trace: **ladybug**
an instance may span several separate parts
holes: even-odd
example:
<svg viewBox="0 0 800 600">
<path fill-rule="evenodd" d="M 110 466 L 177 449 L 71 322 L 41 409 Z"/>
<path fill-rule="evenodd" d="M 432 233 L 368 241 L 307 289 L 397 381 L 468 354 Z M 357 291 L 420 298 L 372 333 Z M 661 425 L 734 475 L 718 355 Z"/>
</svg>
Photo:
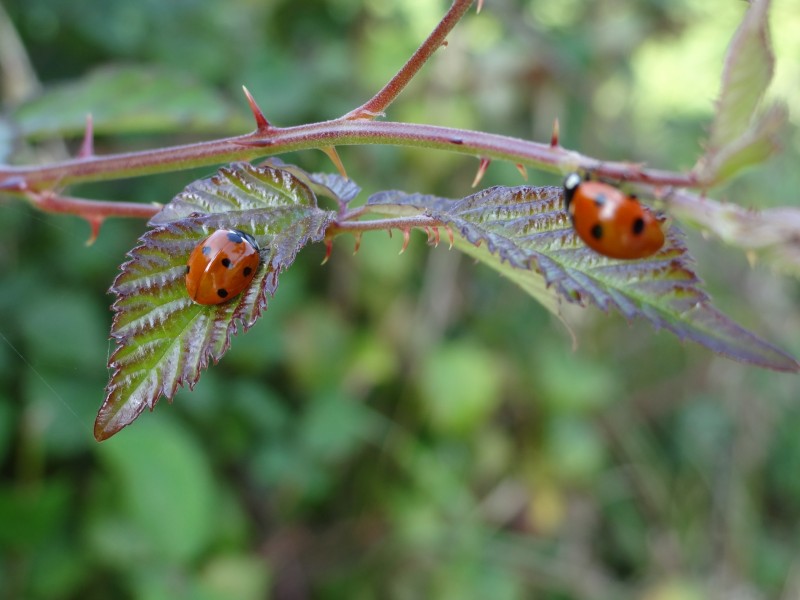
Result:
<svg viewBox="0 0 800 600">
<path fill-rule="evenodd" d="M 193 250 L 188 260 L 185 281 L 189 297 L 199 305 L 213 305 L 225 302 L 240 294 L 252 281 L 260 264 L 260 251 L 254 237 L 244 232 L 233 229 L 222 229 L 216 231 L 197 245 Z"/>
<path fill-rule="evenodd" d="M 566 207 L 570 215 L 574 229 L 580 238 L 592 249 L 599 253 L 612 258 L 627 259 L 635 259 L 644 258 L 653 254 L 663 246 L 665 239 L 659 222 L 649 210 L 640 204 L 636 196 L 626 194 L 610 184 L 585 179 L 575 172 L 566 175 L 563 186 Z"/>
</svg>

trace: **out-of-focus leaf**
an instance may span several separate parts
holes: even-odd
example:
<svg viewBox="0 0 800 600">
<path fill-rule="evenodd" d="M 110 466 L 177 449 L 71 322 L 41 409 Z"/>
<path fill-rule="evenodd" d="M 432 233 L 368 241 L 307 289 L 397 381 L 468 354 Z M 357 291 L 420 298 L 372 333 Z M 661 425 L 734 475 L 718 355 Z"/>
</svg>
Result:
<svg viewBox="0 0 800 600">
<path fill-rule="evenodd" d="M 777 137 L 787 120 L 787 110 L 783 105 L 775 104 L 759 118 L 754 118 L 774 72 L 774 62 L 768 25 L 769 0 L 753 0 L 728 48 L 722 76 L 721 88 L 711 129 L 707 152 L 699 161 L 694 170 L 699 181 L 709 186 L 730 177 L 745 167 L 764 161 L 776 149 Z"/>
<path fill-rule="evenodd" d="M 695 170 L 695 174 L 703 184 L 710 186 L 730 178 L 745 168 L 763 162 L 778 149 L 778 137 L 786 126 L 788 118 L 788 111 L 786 105 L 778 103 L 772 106 L 759 117 L 753 121 L 748 129 L 739 137 L 714 152 L 702 157 Z"/>
<path fill-rule="evenodd" d="M 728 48 L 722 77 L 721 90 L 717 103 L 715 119 L 712 125 L 709 145 L 713 152 L 727 145 L 741 136 L 747 129 L 773 75 L 774 61 L 768 26 L 768 14 L 771 0 L 751 0 L 750 5 Z"/>
<path fill-rule="evenodd" d="M 269 597 L 269 586 L 271 582 L 271 575 L 269 567 L 265 559 L 255 556 L 244 556 L 223 555 L 205 566 L 198 579 L 197 583 L 204 600 L 228 600 L 232 598 L 240 600 L 259 600 Z"/>
<path fill-rule="evenodd" d="M 260 168 L 244 163 L 220 170 L 216 176 L 192 184 L 151 221 L 162 226 L 147 232 L 140 238 L 141 244 L 133 249 L 110 290 L 118 297 L 113 306 L 115 316 L 111 334 L 118 346 L 109 360 L 112 375 L 107 388 L 107 395 L 95 422 L 95 437 L 105 439 L 134 420 L 146 406 L 152 409 L 162 393 L 170 399 L 181 385 L 188 384 L 191 389 L 210 360 L 218 361 L 229 347 L 231 335 L 252 326 L 267 305 L 267 295 L 273 295 L 278 285 L 278 274 L 292 263 L 298 251 L 308 242 L 320 240 L 334 215 L 317 207 L 314 194 L 290 173 L 269 168 Z M 262 251 L 262 262 L 252 283 L 240 296 L 219 305 L 203 306 L 193 303 L 187 295 L 184 281 L 186 261 L 193 248 L 213 230 L 232 227 L 246 231 L 255 237 Z"/>
<path fill-rule="evenodd" d="M 215 522 L 216 497 L 208 462 L 198 441 L 168 419 L 156 419 L 131 432 L 97 448 L 99 458 L 104 462 L 117 485 L 120 504 L 147 545 L 147 553 L 155 559 L 185 562 L 196 558 L 207 548 Z"/>
<path fill-rule="evenodd" d="M 460 343 L 442 347 L 427 357 L 423 364 L 420 380 L 422 399 L 434 427 L 443 434 L 468 435 L 483 425 L 501 398 L 502 372 L 491 354 L 469 343 Z"/>
<path fill-rule="evenodd" d="M 52 480 L 38 487 L 28 489 L 12 486 L 0 487 L 0 524 L 0 547 L 4 548 L 29 549 L 41 544 L 66 524 L 69 506 L 74 489 L 68 481 Z"/>
<path fill-rule="evenodd" d="M 583 305 L 588 301 L 604 310 L 615 309 L 627 319 L 644 316 L 656 329 L 665 328 L 683 339 L 689 339 L 732 359 L 776 370 L 797 371 L 800 367 L 794 358 L 739 326 L 714 308 L 709 298 L 700 288 L 700 281 L 692 269 L 693 262 L 677 230 L 670 227 L 664 248 L 646 259 L 632 261 L 609 259 L 587 248 L 575 234 L 563 205 L 561 188 L 520 186 L 515 188 L 497 187 L 487 189 L 460 200 L 452 200 L 433 196 L 392 191 L 375 194 L 368 203 L 376 213 L 408 212 L 410 207 L 439 221 L 457 233 L 457 247 L 482 260 L 487 256 L 494 257 L 486 263 L 515 281 L 551 310 L 557 309 L 559 298 Z M 486 247 L 482 253 L 468 250 L 479 246 Z"/>
<path fill-rule="evenodd" d="M 68 137 L 81 135 L 85 127 L 87 114 L 91 114 L 95 132 L 100 134 L 216 132 L 225 131 L 241 131 L 253 127 L 243 111 L 236 109 L 220 94 L 183 74 L 148 66 L 116 66 L 101 68 L 91 72 L 81 79 L 50 87 L 39 96 L 19 106 L 10 117 L 19 134 L 30 139 L 41 139 L 59 136 Z"/>
<path fill-rule="evenodd" d="M 707 198 L 700 200 L 695 196 L 678 190 L 669 195 L 670 212 L 682 221 L 692 223 L 718 237 L 727 244 L 746 250 L 751 260 L 762 260 L 781 272 L 800 278 L 800 209 L 793 207 L 772 208 L 763 210 L 753 210 L 734 204 L 720 202 Z"/>
</svg>

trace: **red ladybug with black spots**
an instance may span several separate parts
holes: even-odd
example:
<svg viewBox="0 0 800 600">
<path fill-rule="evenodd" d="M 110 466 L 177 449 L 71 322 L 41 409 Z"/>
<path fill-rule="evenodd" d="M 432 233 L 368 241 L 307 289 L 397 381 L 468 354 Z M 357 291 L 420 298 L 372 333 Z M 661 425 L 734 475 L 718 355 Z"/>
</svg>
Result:
<svg viewBox="0 0 800 600">
<path fill-rule="evenodd" d="M 660 223 L 648 209 L 640 204 L 635 196 L 626 194 L 610 184 L 585 179 L 575 172 L 566 175 L 563 186 L 566 207 L 570 215 L 576 234 L 593 250 L 608 257 L 622 259 L 638 259 L 647 257 L 655 253 L 663 246 L 665 239 Z"/>
<path fill-rule="evenodd" d="M 222 229 L 216 231 L 197 245 L 192 252 L 187 263 L 186 286 L 189 297 L 197 304 L 206 305 L 214 305 L 228 301 L 241 293 L 252 282 L 260 263 L 260 251 L 254 237 L 244 232 L 233 229 Z"/>
</svg>

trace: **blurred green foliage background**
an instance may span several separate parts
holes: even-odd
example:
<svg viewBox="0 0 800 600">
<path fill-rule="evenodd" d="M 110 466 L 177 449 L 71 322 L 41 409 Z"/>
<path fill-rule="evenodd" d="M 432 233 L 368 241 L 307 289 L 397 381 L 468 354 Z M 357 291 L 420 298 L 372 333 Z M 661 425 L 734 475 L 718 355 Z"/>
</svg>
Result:
<svg viewBox="0 0 800 600">
<path fill-rule="evenodd" d="M 800 597 L 800 388 L 797 377 L 742 366 L 643 326 L 592 309 L 567 311 L 579 342 L 574 352 L 569 332 L 509 282 L 414 233 L 409 251 L 399 257 L 400 239 L 368 234 L 354 257 L 350 238 L 337 239 L 331 262 L 322 268 L 323 247 L 306 248 L 282 281 L 268 312 L 198 384 L 101 445 L 90 432 L 107 377 L 110 282 L 145 225 L 134 221 L 108 221 L 94 246 L 84 246 L 89 227 L 77 218 L 37 213 L 17 200 L 0 203 L 0 599 L 224 599 L 381 598 L 607 600 L 794 599 Z M 238 134 L 252 128 L 239 86 L 246 84 L 275 124 L 288 125 L 336 117 L 361 103 L 392 75 L 444 13 L 447 3 L 415 0 L 258 0 L 206 1 L 2 0 L 43 89 L 25 75 L 25 59 L 4 32 L 0 56 L 4 117 L 0 122 L 0 158 L 19 163 L 55 160 L 74 148 L 86 111 L 97 118 L 99 154 Z M 692 167 L 711 116 L 724 50 L 747 4 L 728 0 L 488 0 L 481 15 L 470 14 L 390 110 L 388 118 L 479 129 L 545 141 L 557 116 L 564 146 L 604 159 L 640 161 L 672 170 Z M 689 233 L 690 244 L 718 307 L 768 339 L 800 355 L 799 284 L 748 265 L 742 254 Z M 798 204 L 800 6 L 793 0 L 775 0 L 772 18 L 778 63 L 772 94 L 786 99 L 793 112 L 782 155 L 713 195 L 753 207 Z M 468 194 L 477 161 L 469 157 L 396 147 L 340 148 L 350 175 L 369 192 L 394 188 L 458 197 Z M 73 194 L 106 199 L 164 202 L 206 170 L 83 186 Z M 482 184 L 519 184 L 514 166 L 494 163 Z M 311 170 L 333 170 L 321 152 L 282 157 Z M 533 184 L 557 183 L 556 175 L 530 172 Z"/>
</svg>

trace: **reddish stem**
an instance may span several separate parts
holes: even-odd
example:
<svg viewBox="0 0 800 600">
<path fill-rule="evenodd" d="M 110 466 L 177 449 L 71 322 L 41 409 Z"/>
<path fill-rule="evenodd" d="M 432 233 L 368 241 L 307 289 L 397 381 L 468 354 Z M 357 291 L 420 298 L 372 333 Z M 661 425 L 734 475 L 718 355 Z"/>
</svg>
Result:
<svg viewBox="0 0 800 600">
<path fill-rule="evenodd" d="M 360 233 L 366 231 L 400 229 L 435 227 L 443 226 L 440 221 L 431 217 L 421 215 L 417 216 L 400 217 L 362 221 L 338 221 L 330 226 L 327 231 L 327 236 L 332 237 L 344 233 Z"/>
<path fill-rule="evenodd" d="M 123 202 L 114 202 L 74 198 L 47 192 L 29 195 L 31 202 L 38 208 L 46 212 L 72 214 L 87 218 L 125 217 L 134 218 L 150 218 L 160 211 L 162 206 L 158 204 L 150 204 Z"/>
<path fill-rule="evenodd" d="M 402 91 L 432 55 L 437 50 L 446 42 L 446 37 L 467 11 L 471 5 L 473 0 L 454 0 L 449 10 L 432 32 L 397 73 L 379 92 L 363 105 L 346 114 L 341 118 L 346 120 L 361 119 L 372 119 L 383 114 L 383 112 Z"/>
</svg>

